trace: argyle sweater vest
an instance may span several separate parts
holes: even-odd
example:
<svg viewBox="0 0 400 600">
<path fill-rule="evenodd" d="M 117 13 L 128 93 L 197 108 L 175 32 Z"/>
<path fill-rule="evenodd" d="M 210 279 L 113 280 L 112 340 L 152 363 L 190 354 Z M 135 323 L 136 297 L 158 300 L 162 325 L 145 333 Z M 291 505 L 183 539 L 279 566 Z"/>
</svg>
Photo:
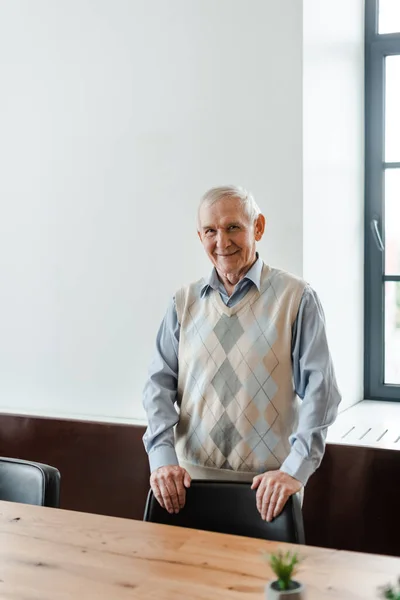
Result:
<svg viewBox="0 0 400 600">
<path fill-rule="evenodd" d="M 279 468 L 290 452 L 289 438 L 297 424 L 298 403 L 293 384 L 291 348 L 292 344 L 292 327 L 297 315 L 305 283 L 294 276 L 263 264 L 260 292 L 255 285 L 238 304 L 230 309 L 224 304 L 218 292 L 211 290 L 201 299 L 200 293 L 204 280 L 180 289 L 175 298 L 180 329 L 178 391 L 179 421 L 175 431 L 176 453 L 183 461 L 204 467 L 256 473 Z"/>
</svg>

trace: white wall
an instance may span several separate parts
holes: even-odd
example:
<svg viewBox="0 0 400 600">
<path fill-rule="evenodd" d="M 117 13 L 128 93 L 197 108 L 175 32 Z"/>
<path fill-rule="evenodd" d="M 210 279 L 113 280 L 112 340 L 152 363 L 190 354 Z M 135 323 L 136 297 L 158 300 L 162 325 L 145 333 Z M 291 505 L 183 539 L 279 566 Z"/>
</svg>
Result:
<svg viewBox="0 0 400 600">
<path fill-rule="evenodd" d="M 66 414 L 110 419 L 142 417 L 141 394 L 155 333 L 169 298 L 178 285 L 202 275 L 208 267 L 195 233 L 194 216 L 199 196 L 211 185 L 232 182 L 250 186 L 269 219 L 267 239 L 260 251 L 266 260 L 301 275 L 302 271 L 302 2 L 298 0 L 168 0 L 3 0 L 0 5 L 0 156 L 1 160 L 0 277 L 0 410 L 46 414 Z"/>
<path fill-rule="evenodd" d="M 364 201 L 363 182 L 364 167 L 363 62 L 364 45 L 363 35 L 364 27 L 363 0 L 338 0 L 332 1 L 304 0 L 304 9 L 303 148 L 304 195 L 303 200 L 304 276 L 317 290 L 322 300 L 327 320 L 330 344 L 338 379 L 343 396 L 342 410 L 363 399 L 363 205 Z"/>
</svg>

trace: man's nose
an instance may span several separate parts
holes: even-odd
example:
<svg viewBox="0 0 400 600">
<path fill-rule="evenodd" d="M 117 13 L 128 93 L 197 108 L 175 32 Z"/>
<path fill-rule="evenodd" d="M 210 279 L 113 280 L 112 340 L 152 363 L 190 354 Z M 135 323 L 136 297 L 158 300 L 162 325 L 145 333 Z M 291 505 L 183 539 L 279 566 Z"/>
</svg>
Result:
<svg viewBox="0 0 400 600">
<path fill-rule="evenodd" d="M 217 233 L 217 244 L 219 248 L 223 249 L 227 248 L 230 244 L 229 235 L 224 231 L 219 230 Z"/>
</svg>

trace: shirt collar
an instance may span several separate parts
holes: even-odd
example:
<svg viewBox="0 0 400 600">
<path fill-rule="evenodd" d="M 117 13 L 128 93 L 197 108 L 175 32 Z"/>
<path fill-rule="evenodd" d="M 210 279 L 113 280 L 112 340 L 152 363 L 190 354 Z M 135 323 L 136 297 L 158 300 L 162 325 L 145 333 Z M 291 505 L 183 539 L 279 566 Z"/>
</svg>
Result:
<svg viewBox="0 0 400 600">
<path fill-rule="evenodd" d="M 260 292 L 261 282 L 261 278 L 263 263 L 257 252 L 257 259 L 256 261 L 246 274 L 241 281 L 248 280 L 252 282 L 257 288 Z M 209 276 L 202 287 L 200 291 L 200 297 L 203 298 L 208 292 L 211 289 L 217 290 L 220 285 L 222 285 L 219 279 L 215 268 L 213 268 Z"/>
</svg>

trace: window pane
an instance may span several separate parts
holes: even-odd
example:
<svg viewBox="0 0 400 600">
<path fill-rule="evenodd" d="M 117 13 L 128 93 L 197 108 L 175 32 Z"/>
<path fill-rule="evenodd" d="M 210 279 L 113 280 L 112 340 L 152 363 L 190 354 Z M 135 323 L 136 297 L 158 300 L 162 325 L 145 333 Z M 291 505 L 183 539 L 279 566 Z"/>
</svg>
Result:
<svg viewBox="0 0 400 600">
<path fill-rule="evenodd" d="M 385 383 L 390 384 L 400 384 L 400 282 L 387 282 L 385 288 Z"/>
<path fill-rule="evenodd" d="M 379 34 L 387 33 L 391 33 L 400 32 L 400 4 L 399 0 L 379 0 Z"/>
<path fill-rule="evenodd" d="M 385 176 L 385 273 L 388 275 L 400 275 L 400 169 L 387 169 Z"/>
<path fill-rule="evenodd" d="M 386 98 L 385 121 L 385 158 L 386 162 L 400 162 L 400 55 L 386 56 L 386 87 L 385 94 Z"/>
</svg>

